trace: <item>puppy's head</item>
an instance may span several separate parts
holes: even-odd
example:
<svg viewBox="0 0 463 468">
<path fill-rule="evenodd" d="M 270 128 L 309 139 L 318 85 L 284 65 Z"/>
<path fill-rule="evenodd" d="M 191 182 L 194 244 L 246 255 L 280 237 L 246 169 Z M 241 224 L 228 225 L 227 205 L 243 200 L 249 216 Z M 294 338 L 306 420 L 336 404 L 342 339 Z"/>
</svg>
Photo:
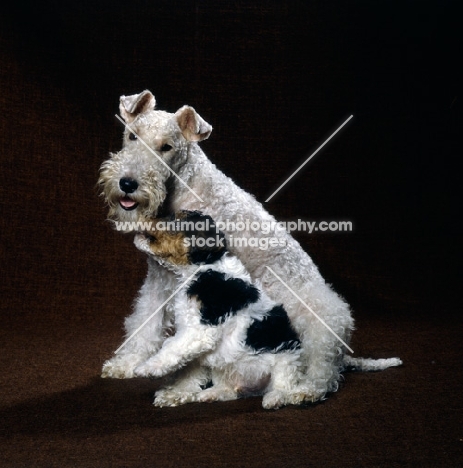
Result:
<svg viewBox="0 0 463 468">
<path fill-rule="evenodd" d="M 140 250 L 152 256 L 161 263 L 176 266 L 211 264 L 220 259 L 227 252 L 224 234 L 216 229 L 215 223 L 211 217 L 198 211 L 183 211 L 177 212 L 166 218 L 156 218 L 144 221 L 146 229 L 135 236 L 135 244 Z"/>
</svg>

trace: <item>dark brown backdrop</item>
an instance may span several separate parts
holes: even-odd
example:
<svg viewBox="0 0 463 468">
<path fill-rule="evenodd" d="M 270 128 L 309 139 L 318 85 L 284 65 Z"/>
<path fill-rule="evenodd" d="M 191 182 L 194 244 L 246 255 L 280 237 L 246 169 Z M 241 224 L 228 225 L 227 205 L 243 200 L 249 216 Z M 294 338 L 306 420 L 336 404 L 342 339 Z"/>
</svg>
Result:
<svg viewBox="0 0 463 468">
<path fill-rule="evenodd" d="M 37 2 L 18 0 L 3 7 L 0 14 L 1 244 L 1 434 L 0 467 L 143 467 L 148 466 L 313 467 L 457 467 L 463 463 L 462 399 L 460 170 L 457 161 L 461 123 L 460 27 L 454 1 L 232 1 L 123 1 Z M 320 405 L 263 412 L 258 398 L 226 403 L 157 410 L 150 405 L 156 384 L 145 380 L 111 381 L 99 379 L 101 364 L 122 341 L 122 323 L 145 273 L 145 259 L 135 251 L 130 239 L 111 230 L 95 187 L 101 161 L 120 148 L 121 126 L 115 118 L 119 95 L 137 93 L 146 88 L 153 90 L 160 108 L 173 111 L 188 102 L 215 128 L 203 147 L 214 163 L 263 202 L 351 113 L 355 117 L 267 206 L 280 219 L 353 220 L 354 233 L 297 235 L 329 281 L 352 305 L 358 325 L 352 344 L 357 356 L 402 356 L 405 366 L 375 374 L 347 374 L 341 390 Z"/>
</svg>

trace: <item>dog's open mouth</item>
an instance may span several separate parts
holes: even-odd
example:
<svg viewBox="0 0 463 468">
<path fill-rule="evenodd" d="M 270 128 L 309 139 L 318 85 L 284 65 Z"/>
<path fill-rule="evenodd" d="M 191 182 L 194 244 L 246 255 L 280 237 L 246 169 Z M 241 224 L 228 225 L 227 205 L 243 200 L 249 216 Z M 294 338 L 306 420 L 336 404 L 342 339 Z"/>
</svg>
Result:
<svg viewBox="0 0 463 468">
<path fill-rule="evenodd" d="M 124 210 L 129 211 L 136 209 L 138 205 L 138 203 L 127 196 L 123 196 L 119 201 L 120 206 L 124 209 Z"/>
</svg>

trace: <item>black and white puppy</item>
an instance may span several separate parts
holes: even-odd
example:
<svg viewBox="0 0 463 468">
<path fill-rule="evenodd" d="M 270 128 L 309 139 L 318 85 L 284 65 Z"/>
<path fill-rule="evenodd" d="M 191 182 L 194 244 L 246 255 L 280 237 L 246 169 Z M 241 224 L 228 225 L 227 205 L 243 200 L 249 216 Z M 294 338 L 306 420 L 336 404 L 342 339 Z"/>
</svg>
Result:
<svg viewBox="0 0 463 468">
<path fill-rule="evenodd" d="M 196 211 L 181 211 L 168 218 L 150 220 L 151 228 L 136 235 L 135 244 L 139 249 L 175 273 L 178 279 L 179 290 L 163 313 L 172 314 L 171 321 L 174 325 L 175 333 L 165 340 L 160 350 L 135 369 L 135 376 L 160 377 L 174 374 L 176 381 L 156 392 L 154 405 L 159 406 L 175 406 L 189 402 L 221 401 L 230 400 L 249 395 L 263 395 L 263 408 L 276 409 L 289 404 L 299 404 L 302 397 L 295 391 L 301 375 L 300 342 L 283 307 L 272 300 L 255 284 L 239 259 L 228 252 L 223 233 L 216 230 L 213 219 Z"/>
</svg>

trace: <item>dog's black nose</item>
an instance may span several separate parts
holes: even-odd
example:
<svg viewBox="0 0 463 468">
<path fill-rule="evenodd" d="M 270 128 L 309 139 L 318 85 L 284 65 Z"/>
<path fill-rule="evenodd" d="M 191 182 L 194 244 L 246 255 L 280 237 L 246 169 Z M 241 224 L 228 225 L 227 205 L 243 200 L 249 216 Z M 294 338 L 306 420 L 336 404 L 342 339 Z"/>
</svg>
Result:
<svg viewBox="0 0 463 468">
<path fill-rule="evenodd" d="M 128 194 L 135 192 L 135 191 L 138 187 L 138 183 L 136 180 L 129 178 L 121 178 L 119 182 L 120 189 L 125 193 Z"/>
</svg>

